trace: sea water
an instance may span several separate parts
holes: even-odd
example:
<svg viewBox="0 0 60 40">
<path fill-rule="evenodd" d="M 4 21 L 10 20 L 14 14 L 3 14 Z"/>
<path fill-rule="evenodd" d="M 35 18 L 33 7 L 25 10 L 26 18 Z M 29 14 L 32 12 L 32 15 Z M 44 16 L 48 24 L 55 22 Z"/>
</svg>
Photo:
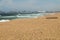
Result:
<svg viewBox="0 0 60 40">
<path fill-rule="evenodd" d="M 37 18 L 41 16 L 48 15 L 48 13 L 37 13 L 33 14 L 29 14 L 17 15 L 17 18 Z"/>
<path fill-rule="evenodd" d="M 21 15 L 20 14 L 15 16 L 0 16 L 0 22 L 9 22 L 10 21 L 10 19 L 18 19 L 19 18 L 19 19 L 22 19 L 22 18 L 37 18 L 41 16 L 44 16 L 49 14 L 51 14 L 51 13 L 33 13 L 33 14 L 21 14 Z M 52 14 L 54 14 L 52 13 Z"/>
</svg>

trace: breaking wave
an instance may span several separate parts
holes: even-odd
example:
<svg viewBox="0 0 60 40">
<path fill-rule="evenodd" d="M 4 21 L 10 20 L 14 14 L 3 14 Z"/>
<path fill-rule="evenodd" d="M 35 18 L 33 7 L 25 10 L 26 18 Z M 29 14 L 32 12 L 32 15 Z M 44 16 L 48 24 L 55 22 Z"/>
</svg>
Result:
<svg viewBox="0 0 60 40">
<path fill-rule="evenodd" d="M 20 18 L 18 19 L 27 18 L 37 18 L 41 16 L 48 15 L 50 13 L 36 13 L 34 14 L 21 14 L 10 16 L 12 15 L 8 16 L 0 16 L 0 22 L 8 22 L 13 19 L 17 19 Z"/>
</svg>

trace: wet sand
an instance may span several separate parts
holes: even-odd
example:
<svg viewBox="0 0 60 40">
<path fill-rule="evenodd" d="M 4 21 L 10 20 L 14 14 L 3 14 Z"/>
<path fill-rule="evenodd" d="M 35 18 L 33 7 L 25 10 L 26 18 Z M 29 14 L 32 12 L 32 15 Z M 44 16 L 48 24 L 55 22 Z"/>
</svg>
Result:
<svg viewBox="0 0 60 40">
<path fill-rule="evenodd" d="M 29 19 L 21 19 L 11 20 L 10 22 L 6 22 L 0 23 L 0 40 L 60 40 L 60 13 L 56 13 L 58 14 L 44 16 L 42 17 L 35 18 Z M 50 19 L 52 18 L 48 19 L 47 18 L 50 17 L 58 17 L 56 18 Z"/>
</svg>

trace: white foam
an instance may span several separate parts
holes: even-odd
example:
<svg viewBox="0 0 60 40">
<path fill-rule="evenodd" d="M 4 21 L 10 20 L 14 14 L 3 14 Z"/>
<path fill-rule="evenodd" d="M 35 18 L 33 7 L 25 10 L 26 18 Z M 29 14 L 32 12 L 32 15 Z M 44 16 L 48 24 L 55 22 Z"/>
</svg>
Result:
<svg viewBox="0 0 60 40">
<path fill-rule="evenodd" d="M 0 22 L 9 22 L 11 20 L 0 20 Z"/>
</svg>

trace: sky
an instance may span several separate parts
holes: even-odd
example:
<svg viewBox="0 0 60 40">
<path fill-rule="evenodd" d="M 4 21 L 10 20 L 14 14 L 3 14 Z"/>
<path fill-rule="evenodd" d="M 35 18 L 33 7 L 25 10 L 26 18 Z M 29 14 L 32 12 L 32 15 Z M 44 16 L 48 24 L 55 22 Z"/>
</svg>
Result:
<svg viewBox="0 0 60 40">
<path fill-rule="evenodd" d="M 60 0 L 0 0 L 0 10 L 6 11 L 17 10 L 30 10 L 34 11 L 35 10 L 40 11 L 41 10 L 48 11 L 46 10 L 51 11 L 56 10 L 60 10 Z"/>
</svg>

